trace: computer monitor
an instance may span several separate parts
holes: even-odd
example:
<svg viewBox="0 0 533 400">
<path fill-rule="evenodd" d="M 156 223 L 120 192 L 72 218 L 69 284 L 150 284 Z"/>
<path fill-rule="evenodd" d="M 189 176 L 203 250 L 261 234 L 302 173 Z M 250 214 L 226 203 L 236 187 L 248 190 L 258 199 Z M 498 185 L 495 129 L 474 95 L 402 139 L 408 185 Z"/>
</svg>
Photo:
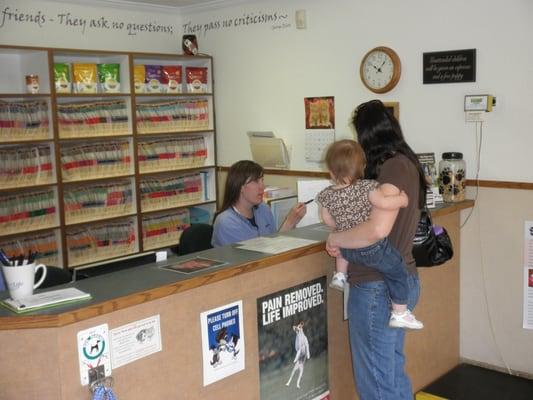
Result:
<svg viewBox="0 0 533 400">
<path fill-rule="evenodd" d="M 73 274 L 73 281 L 84 279 L 135 267 L 156 262 L 156 253 L 152 251 L 120 258 L 112 260 L 108 260 L 80 267 L 74 269 Z"/>
</svg>

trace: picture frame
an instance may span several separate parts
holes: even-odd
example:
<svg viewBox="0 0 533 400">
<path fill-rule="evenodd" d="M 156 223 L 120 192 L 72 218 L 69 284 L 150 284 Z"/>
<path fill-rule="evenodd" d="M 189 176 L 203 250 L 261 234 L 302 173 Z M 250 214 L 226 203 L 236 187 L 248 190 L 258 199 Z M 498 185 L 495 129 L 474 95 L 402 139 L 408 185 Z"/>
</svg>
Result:
<svg viewBox="0 0 533 400">
<path fill-rule="evenodd" d="M 388 110 L 392 113 L 397 120 L 399 120 L 399 115 L 400 109 L 399 102 L 383 102 L 383 103 Z"/>
<path fill-rule="evenodd" d="M 335 129 L 335 113 L 334 96 L 327 96 L 325 97 L 308 97 L 304 98 L 305 114 L 305 129 Z"/>
<path fill-rule="evenodd" d="M 475 47 L 470 49 L 465 49 L 431 52 L 427 52 L 423 53 L 423 84 L 467 83 L 468 82 L 476 82 L 476 51 Z"/>
</svg>

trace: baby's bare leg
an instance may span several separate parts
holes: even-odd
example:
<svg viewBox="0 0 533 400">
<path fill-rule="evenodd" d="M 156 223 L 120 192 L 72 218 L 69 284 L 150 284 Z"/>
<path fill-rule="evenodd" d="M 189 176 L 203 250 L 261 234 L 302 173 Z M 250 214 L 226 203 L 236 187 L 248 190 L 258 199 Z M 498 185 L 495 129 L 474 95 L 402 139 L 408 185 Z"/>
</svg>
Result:
<svg viewBox="0 0 533 400">
<path fill-rule="evenodd" d="M 341 256 L 338 256 L 336 259 L 336 267 L 335 265 L 336 272 L 340 272 L 345 274 L 346 275 L 347 275 L 348 267 L 348 261 Z"/>
</svg>

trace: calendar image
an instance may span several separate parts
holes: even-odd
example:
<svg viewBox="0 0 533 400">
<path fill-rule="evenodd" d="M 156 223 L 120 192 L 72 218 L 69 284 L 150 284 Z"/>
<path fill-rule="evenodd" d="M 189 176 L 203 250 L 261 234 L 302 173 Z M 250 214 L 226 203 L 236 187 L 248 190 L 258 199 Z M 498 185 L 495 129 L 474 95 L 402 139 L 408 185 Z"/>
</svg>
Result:
<svg viewBox="0 0 533 400">
<path fill-rule="evenodd" d="M 305 157 L 306 161 L 311 162 L 323 162 L 325 157 L 326 151 L 330 144 L 332 144 L 335 140 L 335 131 L 332 129 L 321 129 L 313 130 L 306 130 L 305 135 Z"/>
<path fill-rule="evenodd" d="M 335 129 L 335 120 L 334 97 L 330 97 L 312 97 L 304 98 L 306 123 L 306 129 Z"/>
</svg>

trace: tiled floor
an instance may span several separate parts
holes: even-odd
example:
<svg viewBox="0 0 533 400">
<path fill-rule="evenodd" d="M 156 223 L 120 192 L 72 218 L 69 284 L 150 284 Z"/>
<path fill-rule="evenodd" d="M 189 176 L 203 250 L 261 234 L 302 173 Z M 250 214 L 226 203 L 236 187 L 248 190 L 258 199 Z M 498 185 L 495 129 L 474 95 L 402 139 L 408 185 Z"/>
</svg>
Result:
<svg viewBox="0 0 533 400">
<path fill-rule="evenodd" d="M 533 380 L 518 377 L 466 364 L 462 364 L 457 367 L 435 382 L 423 389 L 423 392 L 427 393 L 451 400 L 533 400 Z"/>
</svg>

